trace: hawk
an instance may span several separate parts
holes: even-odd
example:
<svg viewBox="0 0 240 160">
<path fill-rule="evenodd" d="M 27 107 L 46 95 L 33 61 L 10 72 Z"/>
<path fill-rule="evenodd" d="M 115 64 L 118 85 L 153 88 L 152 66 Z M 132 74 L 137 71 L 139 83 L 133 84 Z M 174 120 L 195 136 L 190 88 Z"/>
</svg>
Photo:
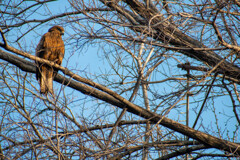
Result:
<svg viewBox="0 0 240 160">
<path fill-rule="evenodd" d="M 64 55 L 65 50 L 64 43 L 62 39 L 62 35 L 64 34 L 64 30 L 63 27 L 59 26 L 52 26 L 48 31 L 48 32 L 43 35 L 36 49 L 36 56 L 47 60 L 52 61 L 59 65 L 61 65 Z M 36 79 L 39 81 L 40 85 L 40 93 L 44 94 L 46 95 L 49 91 L 52 95 L 53 93 L 53 80 L 58 70 L 55 68 L 43 63 L 36 62 L 36 67 L 37 65 L 36 72 Z"/>
</svg>

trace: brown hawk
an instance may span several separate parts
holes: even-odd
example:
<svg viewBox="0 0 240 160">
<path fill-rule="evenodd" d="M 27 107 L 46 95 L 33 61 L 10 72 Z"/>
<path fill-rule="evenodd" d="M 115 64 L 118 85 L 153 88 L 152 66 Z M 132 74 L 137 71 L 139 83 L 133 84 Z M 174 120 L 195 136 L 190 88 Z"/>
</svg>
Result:
<svg viewBox="0 0 240 160">
<path fill-rule="evenodd" d="M 63 27 L 59 26 L 52 26 L 48 31 L 48 32 L 43 35 L 36 49 L 36 56 L 47 60 L 52 61 L 59 65 L 61 65 L 64 55 L 65 50 L 64 43 L 62 39 L 62 35 L 64 34 L 64 30 Z M 36 70 L 36 79 L 39 81 L 40 85 L 40 93 L 44 94 L 46 95 L 49 91 L 52 95 L 53 93 L 53 80 L 58 70 L 55 68 L 50 66 L 43 63 L 36 62 L 37 67 Z"/>
</svg>

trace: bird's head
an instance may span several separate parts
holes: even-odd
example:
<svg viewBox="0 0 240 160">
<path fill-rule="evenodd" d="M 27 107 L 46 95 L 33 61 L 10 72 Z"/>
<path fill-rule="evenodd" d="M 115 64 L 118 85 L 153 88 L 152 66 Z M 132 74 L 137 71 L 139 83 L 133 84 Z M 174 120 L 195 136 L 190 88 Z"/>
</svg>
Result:
<svg viewBox="0 0 240 160">
<path fill-rule="evenodd" d="M 56 30 L 60 32 L 61 35 L 64 35 L 64 28 L 60 26 L 57 25 L 52 27 L 47 31 L 51 32 L 53 31 L 57 31 Z"/>
</svg>

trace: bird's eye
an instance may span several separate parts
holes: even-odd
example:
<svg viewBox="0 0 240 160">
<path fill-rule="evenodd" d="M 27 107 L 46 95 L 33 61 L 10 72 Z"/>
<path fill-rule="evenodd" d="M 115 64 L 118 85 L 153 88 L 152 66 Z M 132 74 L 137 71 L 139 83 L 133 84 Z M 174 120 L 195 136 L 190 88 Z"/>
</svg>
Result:
<svg viewBox="0 0 240 160">
<path fill-rule="evenodd" d="M 60 28 L 57 29 L 61 32 L 62 32 L 62 29 Z"/>
</svg>

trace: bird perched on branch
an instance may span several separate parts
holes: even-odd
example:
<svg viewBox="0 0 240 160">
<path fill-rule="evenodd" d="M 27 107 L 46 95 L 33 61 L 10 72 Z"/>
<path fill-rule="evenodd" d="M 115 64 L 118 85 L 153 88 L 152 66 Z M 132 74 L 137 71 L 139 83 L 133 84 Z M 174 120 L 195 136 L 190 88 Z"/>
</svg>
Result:
<svg viewBox="0 0 240 160">
<path fill-rule="evenodd" d="M 61 65 L 64 55 L 65 50 L 64 43 L 62 39 L 62 35 L 64 34 L 64 30 L 63 27 L 59 26 L 52 26 L 48 31 L 48 32 L 43 35 L 36 49 L 36 56 L 47 60 L 52 61 L 59 65 Z M 40 85 L 40 93 L 47 95 L 49 91 L 52 95 L 53 93 L 53 80 L 58 70 L 55 68 L 43 63 L 36 62 L 37 67 L 36 70 L 36 79 L 39 81 Z"/>
</svg>

